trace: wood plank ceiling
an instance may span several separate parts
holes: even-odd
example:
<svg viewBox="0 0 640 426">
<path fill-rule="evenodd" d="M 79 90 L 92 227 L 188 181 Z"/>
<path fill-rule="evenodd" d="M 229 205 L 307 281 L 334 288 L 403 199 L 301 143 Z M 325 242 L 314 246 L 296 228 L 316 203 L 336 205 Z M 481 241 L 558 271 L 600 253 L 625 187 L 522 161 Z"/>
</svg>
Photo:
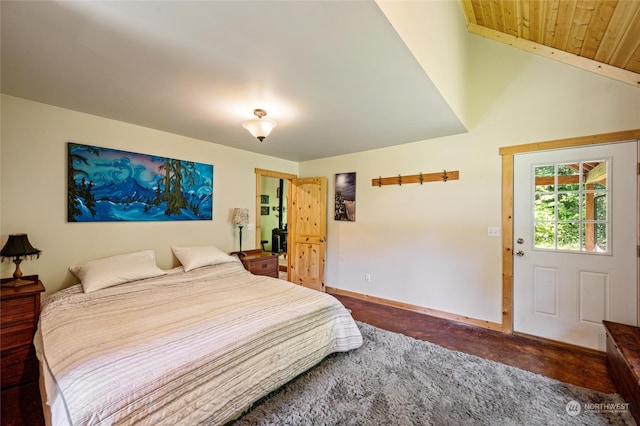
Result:
<svg viewBox="0 0 640 426">
<path fill-rule="evenodd" d="M 462 0 L 468 28 L 470 32 L 548 57 L 640 87 L 640 0 Z"/>
</svg>

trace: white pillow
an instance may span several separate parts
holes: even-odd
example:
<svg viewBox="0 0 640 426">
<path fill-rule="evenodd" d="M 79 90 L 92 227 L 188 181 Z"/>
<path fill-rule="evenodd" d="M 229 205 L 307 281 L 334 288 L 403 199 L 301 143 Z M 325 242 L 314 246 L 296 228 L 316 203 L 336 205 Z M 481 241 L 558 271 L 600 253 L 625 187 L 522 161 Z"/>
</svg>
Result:
<svg viewBox="0 0 640 426">
<path fill-rule="evenodd" d="M 194 247 L 171 247 L 174 254 L 184 268 L 185 272 L 198 268 L 222 263 L 231 262 L 235 260 L 233 257 L 220 250 L 214 246 L 198 246 Z"/>
<path fill-rule="evenodd" d="M 158 276 L 167 273 L 156 265 L 154 250 L 145 250 L 139 252 L 114 256 L 106 258 L 90 261 L 81 264 L 70 266 L 70 271 L 79 278 L 83 287 L 85 293 L 132 281 Z"/>
</svg>

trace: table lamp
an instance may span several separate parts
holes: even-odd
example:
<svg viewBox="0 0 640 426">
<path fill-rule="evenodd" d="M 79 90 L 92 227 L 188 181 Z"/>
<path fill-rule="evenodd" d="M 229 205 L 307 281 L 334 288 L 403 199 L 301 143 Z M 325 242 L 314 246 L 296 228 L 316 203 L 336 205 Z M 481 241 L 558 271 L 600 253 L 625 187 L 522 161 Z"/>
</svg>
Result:
<svg viewBox="0 0 640 426">
<path fill-rule="evenodd" d="M 248 209 L 244 208 L 234 208 L 232 218 L 232 223 L 238 226 L 239 230 L 239 249 L 238 256 L 244 256 L 247 254 L 242 251 L 242 230 L 244 226 L 248 224 L 249 218 L 249 213 Z"/>
<path fill-rule="evenodd" d="M 13 274 L 13 280 L 1 283 L 3 287 L 17 287 L 30 284 L 33 284 L 33 281 L 26 280 L 22 280 L 22 273 L 20 266 L 22 260 L 29 257 L 32 259 L 40 257 L 41 250 L 34 248 L 28 240 L 27 234 L 21 233 L 9 235 L 8 240 L 0 252 L 1 260 L 10 259 L 12 258 L 16 266 L 15 272 Z"/>
</svg>

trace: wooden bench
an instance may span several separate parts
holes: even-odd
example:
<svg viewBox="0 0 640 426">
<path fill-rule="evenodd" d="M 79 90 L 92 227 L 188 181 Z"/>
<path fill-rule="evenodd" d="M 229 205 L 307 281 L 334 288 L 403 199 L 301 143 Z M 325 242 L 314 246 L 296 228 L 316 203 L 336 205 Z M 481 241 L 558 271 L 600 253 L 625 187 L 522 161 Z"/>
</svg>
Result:
<svg viewBox="0 0 640 426">
<path fill-rule="evenodd" d="M 615 384 L 620 394 L 629 404 L 629 408 L 636 422 L 640 425 L 640 328 L 636 327 L 608 321 L 603 321 L 607 335 L 607 366 Z"/>
</svg>

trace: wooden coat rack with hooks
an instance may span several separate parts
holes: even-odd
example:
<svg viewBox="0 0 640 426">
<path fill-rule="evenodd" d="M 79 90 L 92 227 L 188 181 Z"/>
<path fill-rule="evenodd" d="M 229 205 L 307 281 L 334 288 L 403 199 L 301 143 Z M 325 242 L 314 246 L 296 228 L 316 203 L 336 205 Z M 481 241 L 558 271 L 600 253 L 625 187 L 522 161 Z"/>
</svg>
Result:
<svg viewBox="0 0 640 426">
<path fill-rule="evenodd" d="M 415 175 L 406 175 L 404 176 L 400 175 L 389 177 L 380 177 L 372 179 L 372 186 L 376 186 L 381 187 L 385 185 L 399 185 L 417 183 L 422 184 L 426 182 L 434 182 L 441 181 L 446 182 L 450 180 L 459 180 L 459 171 L 450 171 L 444 170 L 440 172 L 424 174 L 422 173 Z"/>
</svg>

